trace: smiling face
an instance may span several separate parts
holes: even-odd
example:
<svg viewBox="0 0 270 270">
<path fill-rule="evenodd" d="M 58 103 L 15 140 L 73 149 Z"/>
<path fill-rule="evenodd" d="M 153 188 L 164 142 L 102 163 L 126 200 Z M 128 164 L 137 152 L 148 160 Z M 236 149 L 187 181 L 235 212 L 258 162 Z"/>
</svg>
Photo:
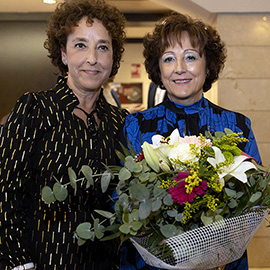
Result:
<svg viewBox="0 0 270 270">
<path fill-rule="evenodd" d="M 168 97 L 173 101 L 177 103 L 185 105 L 189 105 L 195 103 L 202 97 L 203 93 L 203 86 L 205 81 L 206 75 L 206 62 L 204 54 L 200 57 L 199 48 L 194 48 L 191 44 L 189 36 L 186 32 L 183 32 L 181 36 L 181 45 L 177 42 L 176 42 L 165 49 L 159 60 L 159 64 L 161 75 L 161 80 L 163 84 L 167 91 Z"/>
<path fill-rule="evenodd" d="M 107 30 L 99 20 L 94 19 L 92 24 L 87 23 L 87 18 L 85 17 L 78 22 L 78 26 L 74 28 L 74 31 L 68 35 L 66 47 L 62 52 L 62 61 L 67 63 L 68 67 L 68 78 L 67 82 L 70 88 L 75 92 L 85 93 L 98 91 L 103 83 L 108 79 L 111 73 L 113 62 L 113 55 L 112 40 Z"/>
</svg>

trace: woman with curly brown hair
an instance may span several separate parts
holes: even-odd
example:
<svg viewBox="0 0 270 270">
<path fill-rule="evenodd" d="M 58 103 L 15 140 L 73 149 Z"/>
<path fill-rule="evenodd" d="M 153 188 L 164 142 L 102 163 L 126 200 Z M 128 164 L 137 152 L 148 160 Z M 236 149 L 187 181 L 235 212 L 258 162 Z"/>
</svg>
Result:
<svg viewBox="0 0 270 270">
<path fill-rule="evenodd" d="M 204 97 L 203 93 L 209 90 L 218 77 L 224 65 L 226 57 L 226 51 L 224 43 L 215 29 L 199 20 L 195 20 L 182 14 L 174 13 L 158 21 L 152 34 L 148 34 L 144 39 L 144 48 L 145 66 L 150 79 L 159 87 L 166 90 L 166 98 L 162 103 L 150 109 L 126 116 L 124 132 L 137 153 L 141 153 L 141 146 L 143 142 L 152 143 L 152 135 L 159 134 L 166 138 L 177 128 L 181 136 L 204 135 L 207 130 L 213 133 L 217 131 L 223 132 L 226 127 L 237 133 L 242 132 L 244 137 L 248 139 L 248 143 L 242 143 L 239 147 L 259 163 L 261 162 L 256 142 L 251 127 L 250 119 L 241 114 L 227 110 L 212 103 Z M 147 265 L 131 246 L 123 248 L 120 269 L 157 269 Z M 247 258 L 245 253 L 242 258 L 227 265 L 225 269 L 248 269 Z M 224 269 L 223 265 L 216 269 Z"/>
<path fill-rule="evenodd" d="M 16 269 L 61 270 L 92 270 L 117 269 L 119 265 L 117 253 L 113 242 L 89 241 L 80 247 L 74 235 L 77 226 L 83 222 L 92 222 L 95 215 L 94 209 L 110 210 L 110 192 L 102 193 L 99 182 L 95 182 L 93 188 L 86 189 L 85 180 L 79 183 L 75 195 L 73 190 L 64 201 L 47 204 L 41 199 L 41 190 L 45 185 L 52 187 L 56 179 L 63 184 L 69 183 L 68 168 L 71 167 L 79 176 L 82 165 L 90 165 L 94 173 L 98 173 L 104 168 L 104 164 L 111 165 L 118 162 L 114 149 L 119 147 L 118 141 L 127 112 L 110 105 L 104 100 L 102 84 L 117 73 L 122 55 L 125 36 L 124 28 L 125 22 L 124 16 L 114 7 L 108 5 L 102 0 L 72 0 L 58 5 L 49 19 L 45 46 L 48 50 L 52 63 L 59 68 L 61 74 L 54 88 L 48 91 L 26 93 L 17 102 L 3 128 L 0 151 L 1 155 L 0 168 L 0 270 Z"/>
</svg>

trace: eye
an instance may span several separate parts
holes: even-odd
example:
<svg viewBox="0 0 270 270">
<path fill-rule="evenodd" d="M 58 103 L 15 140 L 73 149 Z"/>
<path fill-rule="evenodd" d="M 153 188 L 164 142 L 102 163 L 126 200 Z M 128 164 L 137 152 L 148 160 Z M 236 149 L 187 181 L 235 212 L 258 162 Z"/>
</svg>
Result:
<svg viewBox="0 0 270 270">
<path fill-rule="evenodd" d="M 174 61 L 175 58 L 172 56 L 165 56 L 167 57 L 163 57 L 163 62 L 165 63 L 169 63 L 173 61 Z"/>
<path fill-rule="evenodd" d="M 76 46 L 74 47 L 79 48 L 84 48 L 87 46 L 83 43 L 78 43 L 74 45 Z"/>
<path fill-rule="evenodd" d="M 197 59 L 194 55 L 188 55 L 184 58 L 188 61 L 193 61 Z"/>
<path fill-rule="evenodd" d="M 195 53 L 190 53 L 185 55 L 185 60 L 189 62 L 192 62 L 198 60 L 200 58 L 199 55 L 198 55 Z"/>
<path fill-rule="evenodd" d="M 109 50 L 108 46 L 106 45 L 101 45 L 97 48 L 100 50 L 105 51 Z"/>
</svg>

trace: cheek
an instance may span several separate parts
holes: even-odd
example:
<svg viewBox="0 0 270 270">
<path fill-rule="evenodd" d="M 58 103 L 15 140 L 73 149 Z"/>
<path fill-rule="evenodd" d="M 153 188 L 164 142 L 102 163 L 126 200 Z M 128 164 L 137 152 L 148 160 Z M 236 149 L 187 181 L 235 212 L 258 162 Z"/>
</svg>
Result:
<svg viewBox="0 0 270 270">
<path fill-rule="evenodd" d="M 103 65 L 103 67 L 107 69 L 111 69 L 113 64 L 113 58 L 111 57 L 103 57 L 102 61 Z"/>
<path fill-rule="evenodd" d="M 161 79 L 163 79 L 163 80 L 169 77 L 171 73 L 169 68 L 164 66 L 165 65 L 161 65 L 160 67 Z"/>
</svg>

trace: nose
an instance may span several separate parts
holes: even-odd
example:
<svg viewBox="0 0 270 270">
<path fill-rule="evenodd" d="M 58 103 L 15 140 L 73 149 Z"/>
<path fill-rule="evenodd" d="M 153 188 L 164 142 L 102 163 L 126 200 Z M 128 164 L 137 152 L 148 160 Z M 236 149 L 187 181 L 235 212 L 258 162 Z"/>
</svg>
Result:
<svg viewBox="0 0 270 270">
<path fill-rule="evenodd" d="M 178 59 L 176 62 L 175 68 L 175 72 L 179 74 L 185 73 L 187 69 L 187 67 L 185 61 L 182 59 Z"/>
<path fill-rule="evenodd" d="M 91 65 L 95 65 L 97 63 L 97 59 L 96 50 L 92 48 L 89 48 L 88 52 L 87 53 L 87 62 Z"/>
</svg>

